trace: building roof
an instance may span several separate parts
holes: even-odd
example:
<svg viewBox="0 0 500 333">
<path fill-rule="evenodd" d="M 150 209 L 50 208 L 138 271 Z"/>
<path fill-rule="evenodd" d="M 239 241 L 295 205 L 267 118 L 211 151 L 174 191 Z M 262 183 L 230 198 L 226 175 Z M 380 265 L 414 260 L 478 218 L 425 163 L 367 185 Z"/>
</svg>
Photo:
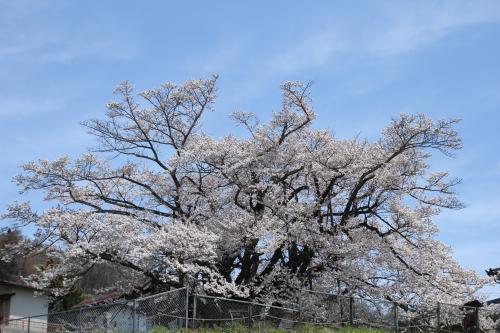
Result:
<svg viewBox="0 0 500 333">
<path fill-rule="evenodd" d="M 483 305 L 483 303 L 481 301 L 477 300 L 474 300 L 464 303 L 464 306 L 469 307 L 482 307 Z"/>
<path fill-rule="evenodd" d="M 0 285 L 4 285 L 11 286 L 15 287 L 28 289 L 32 290 L 41 291 L 41 289 L 30 286 L 22 282 L 17 282 L 4 280 L 0 280 Z"/>
<path fill-rule="evenodd" d="M 105 304 L 111 303 L 124 298 L 125 294 L 125 293 L 117 291 L 113 292 L 109 293 L 103 294 L 90 298 L 85 299 L 79 303 L 73 306 L 72 308 L 88 307 Z"/>
<path fill-rule="evenodd" d="M 498 299 L 494 299 L 486 301 L 487 306 L 488 305 L 493 304 L 500 304 L 500 298 L 496 298 Z"/>
</svg>

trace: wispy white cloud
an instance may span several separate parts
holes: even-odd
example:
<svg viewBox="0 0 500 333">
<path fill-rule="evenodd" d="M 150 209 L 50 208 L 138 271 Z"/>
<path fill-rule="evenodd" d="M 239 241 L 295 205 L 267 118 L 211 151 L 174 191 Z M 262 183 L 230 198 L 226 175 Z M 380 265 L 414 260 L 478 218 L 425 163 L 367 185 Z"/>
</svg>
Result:
<svg viewBox="0 0 500 333">
<path fill-rule="evenodd" d="M 363 9 L 373 14 L 365 17 L 347 19 L 334 13 L 325 18 L 320 18 L 298 33 L 277 43 L 257 54 L 252 65 L 252 70 L 271 76 L 277 73 L 294 73 L 298 71 L 329 65 L 329 68 L 337 68 L 366 57 L 387 58 L 405 54 L 436 43 L 450 34 L 471 26 L 500 21 L 500 2 L 492 1 L 446 1 L 442 2 L 377 2 L 375 6 Z M 204 68 L 220 68 L 224 65 L 231 67 L 241 65 L 234 62 L 235 55 L 245 53 L 244 41 L 236 46 L 232 40 L 230 48 L 226 43 L 220 44 L 211 56 L 204 56 Z M 220 54 L 221 50 L 229 49 L 233 52 Z M 238 47 L 240 52 L 234 52 Z"/>
<path fill-rule="evenodd" d="M 489 241 L 485 240 L 479 241 L 471 241 L 463 244 L 454 251 L 456 257 L 459 258 L 461 262 L 466 262 L 474 268 L 480 270 L 484 270 L 490 267 L 492 267 L 499 264 L 493 259 L 498 253 L 498 242 L 493 240 Z M 478 256 L 479 253 L 482 256 Z"/>
<path fill-rule="evenodd" d="M 369 37 L 364 40 L 365 50 L 375 55 L 384 56 L 405 53 L 436 42 L 453 32 L 466 27 L 479 24 L 493 22 L 500 20 L 500 3 L 491 1 L 479 1 L 475 2 L 461 1 L 448 1 L 444 2 L 409 2 L 405 3 L 399 2 L 400 6 L 392 7 L 387 7 L 387 14 L 380 30 L 370 32 L 365 36 Z"/>
<path fill-rule="evenodd" d="M 11 119 L 22 119 L 26 117 L 45 114 L 59 111 L 68 105 L 67 98 L 59 96 L 55 98 L 38 98 L 32 95 L 32 99 L 8 97 L 0 99 L 0 115 L 4 120 Z"/>
<path fill-rule="evenodd" d="M 461 234 L 471 229 L 478 229 L 485 231 L 491 230 L 496 228 L 500 228 L 499 222 L 500 220 L 500 211 L 495 208 L 500 206 L 500 196 L 496 193 L 486 192 L 474 198 L 474 201 L 466 202 L 466 208 L 459 210 L 448 210 L 443 212 L 439 217 L 438 221 L 444 221 L 453 228 L 448 229 L 449 232 Z M 468 194 L 473 194 L 471 190 Z M 464 236 L 468 236 L 465 233 Z"/>
<path fill-rule="evenodd" d="M 390 5 L 378 3 L 376 8 L 371 8 L 373 15 L 362 20 L 340 20 L 330 19 L 321 21 L 308 30 L 290 47 L 283 48 L 281 53 L 277 54 L 267 68 L 276 68 L 285 71 L 293 71 L 312 67 L 323 66 L 337 56 L 353 58 L 376 57 L 383 58 L 405 54 L 433 44 L 444 38 L 448 35 L 470 26 L 500 21 L 500 3 L 491 1 L 468 2 L 464 1 L 448 1 L 444 2 L 391 2 Z"/>
<path fill-rule="evenodd" d="M 2 9 L 0 13 L 0 61 L 26 61 L 38 63 L 57 62 L 67 62 L 90 58 L 97 59 L 125 60 L 130 59 L 138 53 L 138 49 L 130 40 L 126 40 L 126 37 L 100 30 L 97 26 L 90 25 L 80 26 L 81 22 L 73 22 L 67 25 L 67 29 L 60 29 L 59 22 L 65 18 L 68 3 L 55 1 L 51 2 L 41 1 L 11 1 L 2 3 Z"/>
<path fill-rule="evenodd" d="M 474 26 L 500 21 L 500 2 L 492 1 L 458 1 L 420 2 L 402 1 L 400 2 L 370 2 L 358 11 L 363 14 L 350 16 L 340 10 L 336 11 L 331 8 L 316 12 L 315 20 L 297 29 L 286 30 L 271 43 L 267 43 L 269 36 L 262 36 L 263 43 L 245 38 L 228 38 L 216 43 L 203 54 L 189 57 L 185 64 L 192 72 L 205 74 L 214 72 L 233 75 L 243 73 L 230 95 L 239 100 L 255 98 L 276 85 L 276 80 L 292 79 L 315 70 L 334 75 L 338 72 L 369 63 L 392 65 L 406 56 L 432 46 L 449 36 Z M 384 72 L 382 77 L 365 79 L 354 76 L 343 82 L 338 94 L 344 96 L 356 96 L 368 94 L 397 80 L 397 73 Z"/>
</svg>

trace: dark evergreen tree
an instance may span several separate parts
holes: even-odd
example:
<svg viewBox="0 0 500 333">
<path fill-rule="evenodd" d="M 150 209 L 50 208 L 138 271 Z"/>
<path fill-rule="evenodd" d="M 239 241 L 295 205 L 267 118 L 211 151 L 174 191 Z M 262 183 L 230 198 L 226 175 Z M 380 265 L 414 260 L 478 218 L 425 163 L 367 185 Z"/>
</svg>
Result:
<svg viewBox="0 0 500 333">
<path fill-rule="evenodd" d="M 3 257 L 7 252 L 7 248 L 12 245 L 14 245 L 23 240 L 23 236 L 21 234 L 17 229 L 13 231 L 9 229 L 6 233 L 0 234 L 0 280 L 15 282 L 20 281 L 20 277 L 24 270 L 29 270 L 28 265 L 29 263 L 26 257 L 16 257 L 12 260 Z"/>
</svg>

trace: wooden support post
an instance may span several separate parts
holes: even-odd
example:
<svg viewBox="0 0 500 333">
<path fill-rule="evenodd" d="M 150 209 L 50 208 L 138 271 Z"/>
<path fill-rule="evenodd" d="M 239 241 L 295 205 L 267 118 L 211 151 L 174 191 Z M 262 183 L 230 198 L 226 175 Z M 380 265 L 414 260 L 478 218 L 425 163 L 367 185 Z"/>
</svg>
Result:
<svg viewBox="0 0 500 333">
<path fill-rule="evenodd" d="M 349 299 L 349 324 L 350 326 L 354 326 L 354 300 L 353 296 L 350 296 Z"/>
<path fill-rule="evenodd" d="M 303 320 L 302 315 L 302 291 L 303 290 L 299 289 L 298 294 L 298 318 L 299 324 L 301 324 Z"/>
<path fill-rule="evenodd" d="M 477 306 L 475 309 L 476 324 L 475 322 L 476 326 L 475 331 L 477 332 L 481 332 L 480 325 L 480 310 Z"/>
<path fill-rule="evenodd" d="M 189 285 L 186 289 L 186 294 L 185 303 L 186 301 L 185 308 L 185 325 L 186 331 L 189 327 Z"/>
<path fill-rule="evenodd" d="M 133 308 L 132 325 L 132 333 L 135 333 L 137 328 L 137 307 L 136 300 L 134 299 L 132 304 Z"/>
<path fill-rule="evenodd" d="M 441 305 L 438 301 L 437 305 L 436 314 L 437 315 L 436 322 L 436 328 L 437 332 L 440 332 L 441 328 Z"/>
<path fill-rule="evenodd" d="M 394 322 L 395 332 L 398 333 L 399 333 L 399 316 L 398 305 L 395 301 L 394 303 Z"/>
<path fill-rule="evenodd" d="M 196 319 L 197 303 L 197 299 L 196 294 L 193 294 L 193 316 L 192 314 L 193 319 L 193 323 L 192 328 L 195 329 L 197 328 Z"/>
<path fill-rule="evenodd" d="M 248 321 L 249 319 L 248 323 L 250 328 L 251 328 L 253 323 L 252 321 L 253 319 L 252 304 L 251 302 L 248 306 Z"/>
</svg>

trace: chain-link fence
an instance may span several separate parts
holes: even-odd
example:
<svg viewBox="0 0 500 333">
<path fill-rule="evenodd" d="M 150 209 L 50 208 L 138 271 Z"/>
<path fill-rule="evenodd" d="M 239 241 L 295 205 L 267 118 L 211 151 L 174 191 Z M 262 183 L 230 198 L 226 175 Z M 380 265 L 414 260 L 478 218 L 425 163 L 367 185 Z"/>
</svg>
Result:
<svg viewBox="0 0 500 333">
<path fill-rule="evenodd" d="M 437 325 L 441 331 L 456 332 L 474 332 L 478 331 L 491 332 L 500 332 L 500 309 L 490 308 L 492 309 L 466 306 L 459 306 L 447 304 L 439 304 L 438 307 L 439 319 Z"/>
<path fill-rule="evenodd" d="M 364 326 L 394 330 L 398 330 L 399 316 L 400 310 L 396 303 L 377 299 L 365 298 L 342 295 L 337 295 L 325 292 L 306 290 L 299 290 L 299 304 L 301 311 L 301 321 L 305 323 L 325 324 L 331 326 L 337 327 L 346 326 Z"/>
<path fill-rule="evenodd" d="M 354 320 L 352 308 L 353 304 L 352 305 L 353 298 L 321 292 L 312 292 L 308 290 L 298 290 L 298 305 L 300 312 L 300 322 L 322 324 L 331 326 L 354 325 Z"/>
<path fill-rule="evenodd" d="M 0 333 L 61 333 L 65 332 L 86 333 L 135 333 L 152 331 L 165 332 L 170 330 L 214 328 L 248 327 L 250 331 L 263 333 L 268 332 L 270 328 L 279 328 L 286 331 L 305 325 L 317 325 L 339 328 L 345 326 L 375 327 L 397 332 L 500 332 L 500 309 L 490 309 L 444 304 L 438 304 L 434 307 L 414 306 L 384 300 L 334 294 L 308 290 L 297 290 L 295 299 L 288 299 L 272 304 L 267 304 L 191 293 L 187 287 L 136 299 L 116 302 L 97 306 L 83 307 L 68 311 L 8 320 L 0 323 Z"/>
<path fill-rule="evenodd" d="M 348 326 L 355 326 L 374 327 L 399 332 L 500 332 L 500 307 L 493 309 L 446 304 L 440 303 L 433 307 L 421 305 L 417 306 L 385 300 L 352 296 L 337 295 L 320 291 L 300 290 L 298 294 L 298 305 L 300 322 L 326 325 L 335 327 Z"/>
<path fill-rule="evenodd" d="M 141 298 L 133 302 L 135 304 L 136 328 L 132 331 L 147 331 L 156 326 L 164 327 L 168 329 L 187 328 L 189 323 L 189 298 L 190 294 L 188 288 L 178 289 L 173 291 Z"/>
<path fill-rule="evenodd" d="M 280 306 L 262 304 L 253 302 L 193 294 L 192 319 L 191 328 L 201 328 L 228 327 L 236 325 L 242 325 L 250 327 L 255 326 L 278 327 L 286 329 L 294 327 L 299 319 L 299 310 Z"/>
<path fill-rule="evenodd" d="M 80 308 L 68 311 L 52 313 L 47 315 L 13 319 L 8 320 L 0 323 L 0 333 L 48 333 L 71 332 L 81 333 L 100 332 L 146 332 L 157 326 L 172 328 L 186 327 L 188 320 L 188 292 L 187 287 L 129 301 L 122 301 L 101 305 Z"/>
</svg>

